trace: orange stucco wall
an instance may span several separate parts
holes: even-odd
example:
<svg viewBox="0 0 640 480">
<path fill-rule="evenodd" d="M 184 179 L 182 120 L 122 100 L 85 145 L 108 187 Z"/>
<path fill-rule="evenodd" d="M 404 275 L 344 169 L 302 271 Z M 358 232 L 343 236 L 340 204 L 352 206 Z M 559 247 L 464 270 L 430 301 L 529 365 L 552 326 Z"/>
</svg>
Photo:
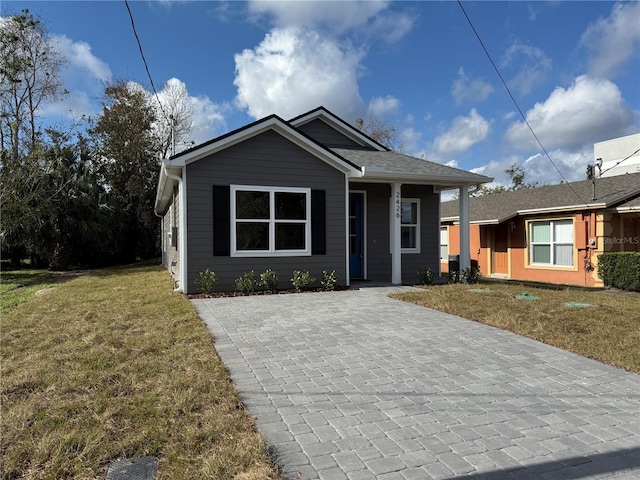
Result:
<svg viewBox="0 0 640 480">
<path fill-rule="evenodd" d="M 477 260 L 482 276 L 502 276 L 510 279 L 585 286 L 604 286 L 597 274 L 597 255 L 607 251 L 640 251 L 640 215 L 601 211 L 597 212 L 586 211 L 575 213 L 514 218 L 499 225 L 470 225 L 470 259 Z M 572 219 L 574 223 L 574 250 L 573 267 L 542 266 L 529 265 L 527 243 L 527 226 L 532 220 Z M 449 225 L 449 254 L 459 254 L 459 225 Z M 447 262 L 442 262 L 442 273 L 448 272 Z"/>
</svg>

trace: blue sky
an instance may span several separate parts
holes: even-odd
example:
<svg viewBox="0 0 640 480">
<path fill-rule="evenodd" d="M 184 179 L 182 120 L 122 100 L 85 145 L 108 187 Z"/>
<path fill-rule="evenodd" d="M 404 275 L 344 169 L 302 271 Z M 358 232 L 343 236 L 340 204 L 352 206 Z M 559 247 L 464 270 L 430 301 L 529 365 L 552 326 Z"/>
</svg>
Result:
<svg viewBox="0 0 640 480">
<path fill-rule="evenodd" d="M 182 82 L 190 94 L 195 116 L 194 140 L 199 143 L 274 112 L 286 119 L 322 105 L 352 123 L 357 117 L 377 116 L 395 127 L 403 149 L 413 155 L 495 177 L 498 183 L 509 183 L 503 171 L 514 162 L 524 168 L 530 181 L 558 183 L 562 180 L 529 132 L 456 2 L 394 2 L 380 1 L 346 2 L 259 1 L 251 2 L 129 1 L 152 78 L 161 95 L 166 82 Z M 463 1 L 465 9 L 525 116 L 568 181 L 583 179 L 587 162 L 593 161 L 593 143 L 640 132 L 640 2 L 630 2 L 479 2 Z M 27 8 L 40 17 L 68 60 L 63 75 L 69 95 L 63 102 L 45 107 L 41 113 L 45 120 L 94 115 L 100 111 L 100 99 L 105 83 L 118 79 L 135 81 L 151 90 L 124 2 L 1 1 L 2 16 Z"/>
</svg>

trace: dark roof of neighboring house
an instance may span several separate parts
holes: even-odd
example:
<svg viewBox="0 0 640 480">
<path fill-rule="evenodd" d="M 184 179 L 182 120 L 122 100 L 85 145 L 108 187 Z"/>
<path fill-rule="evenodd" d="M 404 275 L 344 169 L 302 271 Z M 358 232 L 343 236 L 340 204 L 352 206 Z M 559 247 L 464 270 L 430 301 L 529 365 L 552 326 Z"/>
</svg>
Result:
<svg viewBox="0 0 640 480">
<path fill-rule="evenodd" d="M 596 179 L 596 199 L 592 201 L 593 195 L 593 183 L 589 180 L 560 184 L 487 195 L 470 198 L 469 207 L 470 221 L 476 223 L 499 223 L 519 215 L 558 211 L 569 211 L 590 208 L 606 208 L 618 206 L 624 202 L 640 206 L 640 173 L 621 175 Z M 441 203 L 441 218 L 451 220 L 458 219 L 459 205 L 458 199 Z"/>
<path fill-rule="evenodd" d="M 364 177 L 387 176 L 405 175 L 409 177 L 413 176 L 417 179 L 421 177 L 428 177 L 436 181 L 440 179 L 447 182 L 458 180 L 464 183 L 485 183 L 491 181 L 491 178 L 437 163 L 413 157 L 392 151 L 375 151 L 362 149 L 332 148 L 330 150 L 352 163 L 364 168 Z"/>
</svg>

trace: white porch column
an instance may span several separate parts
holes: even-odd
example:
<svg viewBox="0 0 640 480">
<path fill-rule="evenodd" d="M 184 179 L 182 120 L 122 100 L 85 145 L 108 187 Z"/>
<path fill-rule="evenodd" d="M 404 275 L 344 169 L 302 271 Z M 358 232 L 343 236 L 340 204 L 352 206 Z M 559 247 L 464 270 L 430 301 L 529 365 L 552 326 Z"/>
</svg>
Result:
<svg viewBox="0 0 640 480">
<path fill-rule="evenodd" d="M 468 186 L 464 185 L 459 186 L 459 209 L 460 231 L 460 261 L 459 265 L 461 271 L 471 266 L 470 255 L 470 235 L 469 212 L 469 201 Z"/>
<path fill-rule="evenodd" d="M 392 266 L 392 284 L 402 284 L 401 257 L 401 214 L 402 206 L 401 183 L 392 183 L 391 222 L 390 221 L 391 238 Z"/>
</svg>

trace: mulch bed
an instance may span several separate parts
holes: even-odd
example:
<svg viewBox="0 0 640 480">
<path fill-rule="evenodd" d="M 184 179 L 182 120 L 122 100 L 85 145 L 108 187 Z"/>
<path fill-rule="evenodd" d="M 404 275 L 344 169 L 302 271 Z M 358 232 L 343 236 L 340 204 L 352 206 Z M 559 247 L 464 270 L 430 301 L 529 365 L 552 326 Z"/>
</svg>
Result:
<svg viewBox="0 0 640 480">
<path fill-rule="evenodd" d="M 189 299 L 224 298 L 231 297 L 249 296 L 268 295 L 279 295 L 297 293 L 309 293 L 322 292 L 326 291 L 318 287 L 313 289 L 306 289 L 302 290 L 290 289 L 280 289 L 274 292 L 266 290 L 259 290 L 249 293 L 235 292 L 217 292 L 209 293 L 189 294 L 187 295 Z M 357 287 L 345 286 L 338 286 L 332 291 L 360 290 Z"/>
</svg>

